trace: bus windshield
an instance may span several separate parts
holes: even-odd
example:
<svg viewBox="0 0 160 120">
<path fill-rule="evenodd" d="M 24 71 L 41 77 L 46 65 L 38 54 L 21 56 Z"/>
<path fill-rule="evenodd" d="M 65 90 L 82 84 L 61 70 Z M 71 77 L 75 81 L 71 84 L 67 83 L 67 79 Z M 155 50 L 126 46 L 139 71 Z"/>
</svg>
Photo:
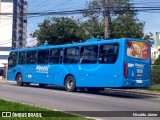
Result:
<svg viewBox="0 0 160 120">
<path fill-rule="evenodd" d="M 130 40 L 127 40 L 127 56 L 135 58 L 148 59 L 149 57 L 149 45 L 147 43 Z"/>
</svg>

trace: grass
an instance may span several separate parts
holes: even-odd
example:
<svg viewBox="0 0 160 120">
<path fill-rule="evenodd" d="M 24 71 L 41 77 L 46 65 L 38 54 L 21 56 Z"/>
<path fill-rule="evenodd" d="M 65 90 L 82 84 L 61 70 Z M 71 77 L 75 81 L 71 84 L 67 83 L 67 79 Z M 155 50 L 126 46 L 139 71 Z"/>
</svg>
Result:
<svg viewBox="0 0 160 120">
<path fill-rule="evenodd" d="M 0 118 L 2 120 L 19 120 L 23 119 L 21 117 L 17 117 L 7 118 L 1 117 L 2 115 L 1 111 L 2 112 L 6 112 L 6 111 L 8 112 L 23 113 L 28 116 L 28 112 L 31 113 L 41 113 L 42 115 L 42 117 L 34 117 L 26 118 L 28 117 L 23 117 L 24 120 L 29 120 L 27 119 L 32 120 L 72 120 L 70 119 L 75 120 L 89 120 L 89 119 L 82 117 L 77 116 L 70 114 L 65 113 L 58 111 L 54 111 L 44 108 L 37 107 L 29 105 L 13 102 L 8 101 L 0 99 Z"/>
<path fill-rule="evenodd" d="M 139 89 L 139 91 L 146 93 L 151 93 L 160 94 L 160 84 L 158 85 L 157 83 L 156 85 L 152 85 L 148 88 L 150 89 L 145 90 L 143 89 Z"/>
<path fill-rule="evenodd" d="M 148 89 L 151 91 L 156 91 L 160 93 L 160 84 L 158 85 L 153 85 Z"/>
</svg>

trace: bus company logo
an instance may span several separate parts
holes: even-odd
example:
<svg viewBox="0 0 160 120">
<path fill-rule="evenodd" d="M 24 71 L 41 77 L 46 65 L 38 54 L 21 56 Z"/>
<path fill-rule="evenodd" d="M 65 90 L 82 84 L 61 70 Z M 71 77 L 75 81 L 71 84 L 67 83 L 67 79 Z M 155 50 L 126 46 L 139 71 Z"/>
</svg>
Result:
<svg viewBox="0 0 160 120">
<path fill-rule="evenodd" d="M 128 67 L 134 67 L 134 64 L 132 63 L 128 63 Z"/>
<path fill-rule="evenodd" d="M 140 68 L 144 67 L 144 64 L 141 64 L 135 63 L 135 67 L 142 67 Z"/>
<path fill-rule="evenodd" d="M 36 70 L 39 71 L 43 71 L 47 72 L 50 66 L 43 66 L 37 65 Z"/>
<path fill-rule="evenodd" d="M 2 112 L 2 117 L 11 117 L 12 113 L 11 115 L 11 112 Z"/>
<path fill-rule="evenodd" d="M 37 118 L 42 117 L 42 113 L 38 112 L 2 112 L 2 117 L 7 118 L 13 117 L 11 118 L 17 117 L 15 118 L 19 117 L 20 118 L 30 117 L 34 118 L 32 117 L 39 117 Z"/>
</svg>

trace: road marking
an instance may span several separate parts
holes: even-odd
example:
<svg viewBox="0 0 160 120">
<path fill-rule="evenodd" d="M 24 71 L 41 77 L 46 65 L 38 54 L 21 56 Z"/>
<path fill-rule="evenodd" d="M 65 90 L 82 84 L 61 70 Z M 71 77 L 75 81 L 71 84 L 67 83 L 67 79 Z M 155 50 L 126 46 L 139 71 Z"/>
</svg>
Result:
<svg viewBox="0 0 160 120">
<path fill-rule="evenodd" d="M 68 93 L 66 90 L 65 92 L 59 91 L 53 91 L 51 92 L 64 94 L 66 95 L 70 95 L 82 97 L 92 98 L 96 98 L 96 97 L 88 95 L 83 95 L 79 93 Z"/>
<path fill-rule="evenodd" d="M 16 81 L 12 81 L 2 80 L 4 81 L 0 81 L 0 83 L 16 83 Z"/>
<path fill-rule="evenodd" d="M 89 95 L 83 95 L 80 93 L 70 93 L 66 91 L 51 91 L 51 92 L 63 94 L 68 95 L 70 95 L 82 97 L 92 98 L 96 98 L 96 97 Z M 20 88 L 24 89 L 26 87 L 15 86 L 8 84 L 4 84 L 1 86 L 14 87 L 15 87 L 19 89 L 19 88 L 22 89 Z M 46 90 L 45 88 L 44 90 Z"/>
<path fill-rule="evenodd" d="M 10 85 L 3 84 L 0 86 L 8 86 Z"/>
<path fill-rule="evenodd" d="M 15 86 L 8 84 L 10 85 L 4 84 L 2 84 L 2 86 L 13 87 L 17 87 L 18 88 L 20 86 Z"/>
<path fill-rule="evenodd" d="M 92 98 L 96 98 L 96 97 L 89 95 L 88 94 L 84 95 L 81 93 L 70 92 L 64 91 L 56 91 L 58 90 L 54 91 L 54 90 L 50 92 L 52 92 L 59 93 L 67 95 L 70 95 L 82 97 Z M 132 92 L 132 95 L 145 95 L 153 97 L 157 96 L 156 97 L 160 98 L 160 95 L 158 94 L 152 94 L 146 93 L 136 92 L 132 91 L 134 92 L 130 91 L 118 91 L 118 92 L 122 93 L 120 92 L 124 93 L 128 94 L 127 93 L 131 94 Z M 3 84 L 0 84 L 2 86 L 12 87 L 13 88 L 14 87 L 22 89 L 26 88 L 22 86 L 23 87 L 19 86 L 15 85 L 15 86 L 11 84 L 7 84 L 8 80 L 7 82 L 0 82 Z M 112 92 L 110 93 L 114 92 L 113 93 L 116 92 L 117 92 L 117 90 L 113 90 L 105 93 L 109 93 Z M 16 81 L 11 81 L 8 83 L 13 83 Z M 43 89 L 46 90 L 48 89 Z"/>
<path fill-rule="evenodd" d="M 16 81 L 5 81 L 11 83 L 16 83 Z"/>
</svg>

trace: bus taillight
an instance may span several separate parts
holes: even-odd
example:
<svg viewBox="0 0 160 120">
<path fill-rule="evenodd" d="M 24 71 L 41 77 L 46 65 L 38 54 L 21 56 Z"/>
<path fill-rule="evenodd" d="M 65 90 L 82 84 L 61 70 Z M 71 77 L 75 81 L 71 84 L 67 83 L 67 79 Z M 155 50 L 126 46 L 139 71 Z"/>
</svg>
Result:
<svg viewBox="0 0 160 120">
<path fill-rule="evenodd" d="M 128 63 L 124 62 L 124 77 L 127 78 L 128 78 L 128 71 L 127 64 Z"/>
</svg>

